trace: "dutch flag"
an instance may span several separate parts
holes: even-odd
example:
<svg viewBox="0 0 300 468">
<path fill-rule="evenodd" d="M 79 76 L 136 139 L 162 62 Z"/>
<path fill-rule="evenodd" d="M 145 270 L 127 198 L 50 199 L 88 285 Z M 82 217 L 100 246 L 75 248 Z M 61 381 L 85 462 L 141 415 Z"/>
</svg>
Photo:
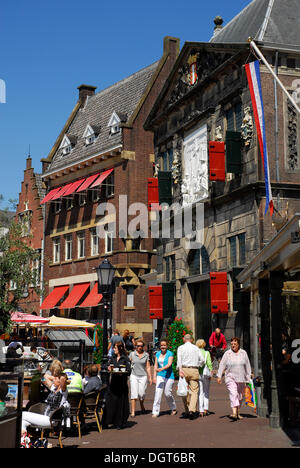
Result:
<svg viewBox="0 0 300 468">
<path fill-rule="evenodd" d="M 261 84 L 259 60 L 245 65 L 245 67 L 250 90 L 253 108 L 259 143 L 263 163 L 265 179 L 266 193 L 266 204 L 265 215 L 269 208 L 271 216 L 273 215 L 274 207 L 272 195 L 270 179 L 268 155 L 266 137 L 265 119 Z"/>
</svg>

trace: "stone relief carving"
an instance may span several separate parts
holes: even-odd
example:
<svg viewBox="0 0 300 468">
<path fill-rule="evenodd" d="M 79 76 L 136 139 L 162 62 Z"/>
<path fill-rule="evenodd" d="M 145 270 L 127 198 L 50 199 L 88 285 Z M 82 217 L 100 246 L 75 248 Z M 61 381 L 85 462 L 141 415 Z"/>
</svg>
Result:
<svg viewBox="0 0 300 468">
<path fill-rule="evenodd" d="M 293 105 L 288 100 L 287 105 L 287 160 L 288 168 L 293 171 L 300 168 L 299 160 L 298 147 L 298 121 L 299 117 Z"/>
<path fill-rule="evenodd" d="M 184 159 L 183 178 L 181 187 L 183 207 L 203 199 L 208 196 L 208 165 L 207 142 L 207 127 L 205 125 L 187 137 L 184 141 L 183 148 L 184 152 L 183 155 Z"/>
<path fill-rule="evenodd" d="M 224 139 L 222 131 L 222 127 L 221 126 L 217 126 L 219 127 L 216 127 L 215 134 L 215 141 L 224 141 Z"/>
<path fill-rule="evenodd" d="M 251 113 L 251 109 L 248 105 L 244 110 L 244 114 L 243 121 L 241 128 L 242 138 L 244 142 L 244 146 L 249 148 L 250 147 L 253 135 L 253 121 Z"/>
<path fill-rule="evenodd" d="M 195 49 L 191 51 L 186 63 L 181 66 L 178 70 L 178 80 L 174 87 L 172 92 L 166 104 L 166 108 L 169 107 L 180 99 L 196 85 L 205 79 L 213 71 L 226 61 L 231 56 L 229 54 L 210 52 L 206 50 L 199 51 Z"/>
</svg>

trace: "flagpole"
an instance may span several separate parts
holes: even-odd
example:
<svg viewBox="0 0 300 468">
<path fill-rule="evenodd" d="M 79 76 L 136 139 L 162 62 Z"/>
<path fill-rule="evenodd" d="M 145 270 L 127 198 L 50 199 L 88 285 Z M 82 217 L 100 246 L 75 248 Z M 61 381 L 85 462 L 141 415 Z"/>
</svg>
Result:
<svg viewBox="0 0 300 468">
<path fill-rule="evenodd" d="M 264 56 L 259 49 L 255 43 L 252 39 L 253 38 L 249 38 L 250 45 L 261 59 L 268 69 L 273 76 L 277 83 L 278 83 L 282 90 L 293 105 L 299 114 L 300 114 L 300 109 L 293 98 L 273 71 L 271 67 Z"/>
</svg>

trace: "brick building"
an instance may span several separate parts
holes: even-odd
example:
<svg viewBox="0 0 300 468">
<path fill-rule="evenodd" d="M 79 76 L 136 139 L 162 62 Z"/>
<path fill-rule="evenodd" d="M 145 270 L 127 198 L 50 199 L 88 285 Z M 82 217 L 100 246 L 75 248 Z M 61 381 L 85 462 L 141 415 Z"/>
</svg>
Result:
<svg viewBox="0 0 300 468">
<path fill-rule="evenodd" d="M 126 195 L 128 207 L 137 202 L 147 204 L 147 179 L 153 175 L 153 136 L 144 130 L 143 125 L 179 53 L 179 39 L 165 37 L 162 59 L 96 94 L 94 86 L 79 85 L 79 99 L 48 157 L 43 160 L 43 180 L 47 186 L 47 196 L 43 203 L 46 207 L 45 246 L 45 279 L 48 284 L 48 291 L 42 308 L 49 313 L 74 318 L 98 321 L 102 319 L 102 307 L 95 289 L 97 278 L 95 269 L 106 256 L 116 268 L 116 288 L 113 301 L 113 325 L 123 331 L 126 327 L 137 336 L 143 335 L 147 341 L 152 341 L 152 323 L 149 319 L 147 290 L 140 276 L 156 267 L 156 253 L 153 249 L 152 240 L 139 228 L 131 235 L 119 226 L 119 212 L 125 210 L 122 204 Z M 106 211 L 99 213 L 99 206 L 107 201 L 114 212 Z M 133 212 L 128 217 L 128 222 L 137 215 Z M 98 237 L 99 229 L 103 230 L 102 236 Z"/>
<path fill-rule="evenodd" d="M 21 185 L 16 213 L 16 221 L 22 224 L 22 234 L 28 245 L 39 253 L 39 258 L 35 260 L 32 267 L 38 271 L 38 280 L 36 284 L 36 289 L 30 287 L 24 293 L 24 298 L 19 303 L 20 308 L 27 313 L 35 313 L 40 316 L 40 296 L 37 292 L 41 285 L 43 280 L 43 271 L 41 267 L 43 243 L 43 210 L 41 203 L 45 195 L 42 182 L 41 174 L 35 172 L 32 166 L 32 160 L 29 156 L 26 160 L 26 168 L 24 171 L 24 178 Z M 13 290 L 14 286 L 12 283 L 9 287 Z"/>
<path fill-rule="evenodd" d="M 162 239 L 158 246 L 158 262 L 156 279 L 152 273 L 150 281 L 162 286 L 164 313 L 165 318 L 177 314 L 192 328 L 196 337 L 208 339 L 213 327 L 218 325 L 225 330 L 228 338 L 234 334 L 242 337 L 244 347 L 249 351 L 252 320 L 250 313 L 250 292 L 244 291 L 242 295 L 236 276 L 273 237 L 276 233 L 300 208 L 300 174 L 299 117 L 282 92 L 274 87 L 274 79 L 265 66 L 261 65 L 261 72 L 271 179 L 275 211 L 272 219 L 269 212 L 265 215 L 265 184 L 250 95 L 244 65 L 257 59 L 251 52 L 247 39 L 251 36 L 257 43 L 270 64 L 277 70 L 280 79 L 291 92 L 295 91 L 295 81 L 300 75 L 300 38 L 299 25 L 300 7 L 299 2 L 276 0 L 254 0 L 235 18 L 223 28 L 220 16 L 215 19 L 215 34 L 209 43 L 189 42 L 185 43 L 169 77 L 145 124 L 145 128 L 154 132 L 155 157 L 158 170 L 159 202 L 177 202 L 181 207 L 193 210 L 193 231 L 198 220 L 195 214 L 196 206 L 204 206 L 204 237 L 198 248 L 190 248 L 187 237 L 177 238 L 174 226 L 176 214 L 170 213 L 171 237 Z M 214 296 L 213 279 L 222 277 L 219 290 L 225 288 L 224 297 Z"/>
</svg>

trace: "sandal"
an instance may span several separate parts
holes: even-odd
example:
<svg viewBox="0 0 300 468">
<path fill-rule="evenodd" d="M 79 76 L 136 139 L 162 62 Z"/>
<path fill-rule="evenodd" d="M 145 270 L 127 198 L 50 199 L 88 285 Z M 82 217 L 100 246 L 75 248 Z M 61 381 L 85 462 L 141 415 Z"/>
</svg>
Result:
<svg viewBox="0 0 300 468">
<path fill-rule="evenodd" d="M 173 416 L 177 414 L 177 410 L 173 410 L 171 413 L 172 417 Z"/>
</svg>

